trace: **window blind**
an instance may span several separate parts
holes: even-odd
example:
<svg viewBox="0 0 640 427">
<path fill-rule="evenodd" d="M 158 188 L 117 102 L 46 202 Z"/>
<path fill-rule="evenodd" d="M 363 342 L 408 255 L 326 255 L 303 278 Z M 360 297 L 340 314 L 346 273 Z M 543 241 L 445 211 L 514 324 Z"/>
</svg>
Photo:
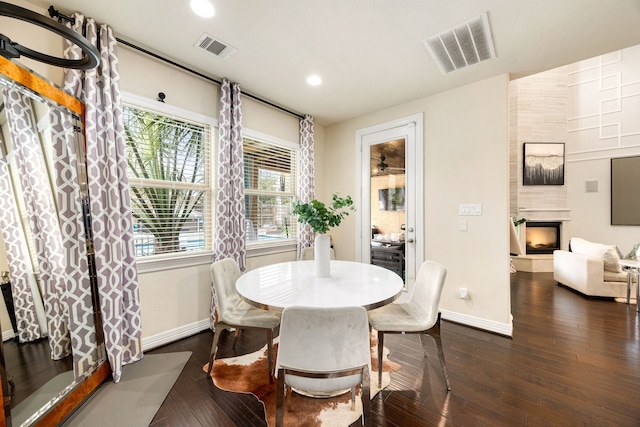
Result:
<svg viewBox="0 0 640 427">
<path fill-rule="evenodd" d="M 194 122 L 184 118 L 164 114 L 129 105 L 124 105 L 124 120 L 127 152 L 128 172 L 134 221 L 134 238 L 137 257 L 189 251 L 208 250 L 212 249 L 212 227 L 211 142 L 211 127 L 207 124 Z"/>
<path fill-rule="evenodd" d="M 246 238 L 247 243 L 261 243 L 280 242 L 284 240 L 296 238 L 297 223 L 291 214 L 296 193 L 296 159 L 297 149 L 282 145 L 254 139 L 245 138 L 243 142 L 244 155 Z"/>
</svg>

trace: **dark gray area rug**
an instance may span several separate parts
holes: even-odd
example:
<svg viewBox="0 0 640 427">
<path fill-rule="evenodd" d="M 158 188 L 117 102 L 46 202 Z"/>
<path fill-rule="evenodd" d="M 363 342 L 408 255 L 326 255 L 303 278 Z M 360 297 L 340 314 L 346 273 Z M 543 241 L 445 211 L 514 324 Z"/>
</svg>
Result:
<svg viewBox="0 0 640 427">
<path fill-rule="evenodd" d="M 62 425 L 66 427 L 82 427 L 97 425 L 104 427 L 112 426 L 117 427 L 143 427 L 149 425 L 191 356 L 191 352 L 170 353 L 145 355 L 142 360 L 125 366 L 119 383 L 108 382 L 104 384 Z"/>
</svg>

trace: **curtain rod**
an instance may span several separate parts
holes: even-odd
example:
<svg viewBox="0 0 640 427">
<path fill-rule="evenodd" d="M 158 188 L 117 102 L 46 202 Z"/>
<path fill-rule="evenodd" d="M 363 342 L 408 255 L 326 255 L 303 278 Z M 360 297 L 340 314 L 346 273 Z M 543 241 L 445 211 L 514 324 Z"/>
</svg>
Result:
<svg viewBox="0 0 640 427">
<path fill-rule="evenodd" d="M 222 82 L 215 79 L 178 63 L 134 44 L 118 37 L 115 37 L 117 41 L 122 44 L 174 66 L 212 82 L 221 85 Z M 242 94 L 259 102 L 297 117 L 303 119 L 303 115 L 296 113 L 285 108 L 265 100 L 249 93 L 242 92 Z M 69 16 L 62 14 L 51 5 L 48 10 L 49 14 L 51 18 L 57 18 L 60 23 L 64 20 L 71 22 L 73 24 L 75 23 L 75 19 Z"/>
<path fill-rule="evenodd" d="M 153 57 L 178 68 L 214 83 L 221 85 L 222 82 L 204 74 L 169 59 L 118 37 L 115 39 L 120 43 L 152 57 Z M 296 113 L 285 108 L 265 100 L 249 93 L 242 92 L 242 94 L 257 101 L 287 113 L 298 118 L 303 119 L 303 115 Z"/>
</svg>

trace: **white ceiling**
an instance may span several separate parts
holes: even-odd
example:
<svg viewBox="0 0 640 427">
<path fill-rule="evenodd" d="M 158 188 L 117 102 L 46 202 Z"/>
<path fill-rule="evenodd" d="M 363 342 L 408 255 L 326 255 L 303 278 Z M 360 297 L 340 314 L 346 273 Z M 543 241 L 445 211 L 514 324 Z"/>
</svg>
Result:
<svg viewBox="0 0 640 427">
<path fill-rule="evenodd" d="M 269 0 L 211 0 L 216 10 L 214 18 L 205 19 L 192 14 L 187 0 L 55 0 L 51 3 L 40 0 L 29 0 L 35 4 L 46 7 L 51 4 L 64 13 L 79 11 L 99 22 L 111 25 L 118 36 L 154 50 L 217 79 L 224 77 L 240 83 L 242 90 L 301 114 L 313 114 L 317 123 L 327 125 L 507 72 L 514 78 L 542 71 L 640 43 L 640 0 Z M 484 13 L 488 13 L 497 59 L 443 76 L 421 42 L 426 38 Z M 192 46 L 205 32 L 237 48 L 238 52 L 226 61 Z M 310 73 L 318 73 L 324 81 L 320 87 L 311 87 L 304 82 Z"/>
</svg>

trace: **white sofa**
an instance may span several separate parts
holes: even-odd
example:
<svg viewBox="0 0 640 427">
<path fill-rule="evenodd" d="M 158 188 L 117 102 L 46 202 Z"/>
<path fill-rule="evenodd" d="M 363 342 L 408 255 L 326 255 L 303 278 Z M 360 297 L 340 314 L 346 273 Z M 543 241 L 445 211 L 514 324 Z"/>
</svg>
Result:
<svg viewBox="0 0 640 427">
<path fill-rule="evenodd" d="M 559 284 L 569 287 L 586 295 L 604 297 L 627 297 L 627 275 L 622 269 L 618 262 L 620 255 L 618 249 L 614 246 L 590 242 L 579 238 L 572 238 L 569 245 L 571 251 L 557 250 L 553 252 L 554 278 Z"/>
</svg>

